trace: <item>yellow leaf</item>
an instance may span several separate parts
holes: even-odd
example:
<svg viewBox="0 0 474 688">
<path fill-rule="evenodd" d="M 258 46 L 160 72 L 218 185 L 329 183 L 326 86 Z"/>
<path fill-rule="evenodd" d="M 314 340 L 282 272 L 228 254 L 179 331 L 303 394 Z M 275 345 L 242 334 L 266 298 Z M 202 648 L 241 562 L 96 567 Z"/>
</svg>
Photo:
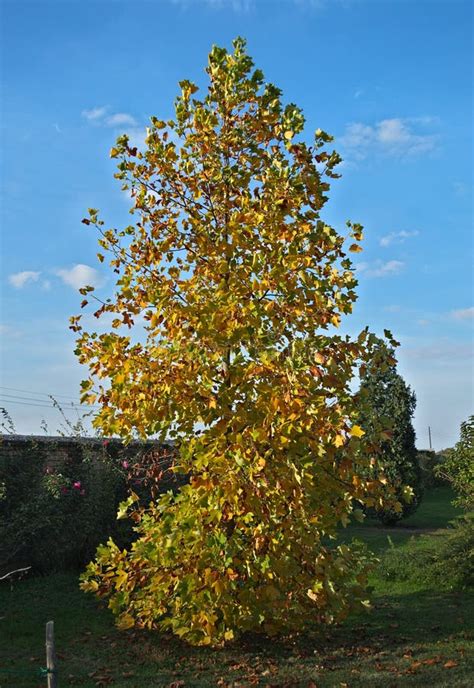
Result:
<svg viewBox="0 0 474 688">
<path fill-rule="evenodd" d="M 362 437 L 365 433 L 365 432 L 360 426 L 356 425 L 355 425 L 351 428 L 350 432 L 353 437 Z"/>
<path fill-rule="evenodd" d="M 353 244 L 349 247 L 349 251 L 357 253 L 362 252 L 363 250 L 361 246 L 357 244 Z"/>
<path fill-rule="evenodd" d="M 231 640 L 234 638 L 234 634 L 232 630 L 227 630 L 224 634 L 224 639 L 227 640 Z"/>
<path fill-rule="evenodd" d="M 225 589 L 225 586 L 222 580 L 221 579 L 217 579 L 212 585 L 212 586 L 217 593 L 217 594 L 221 594 Z"/>
<path fill-rule="evenodd" d="M 290 140 L 293 138 L 294 134 L 294 132 L 290 130 L 289 130 L 284 133 L 284 135 L 285 139 Z"/>
<path fill-rule="evenodd" d="M 134 626 L 134 621 L 133 617 L 129 614 L 122 614 L 124 615 L 120 616 L 118 621 L 117 622 L 117 627 L 122 630 L 125 630 L 130 628 Z"/>
<path fill-rule="evenodd" d="M 127 580 L 128 578 L 128 575 L 126 571 L 122 570 L 118 572 L 118 573 L 115 580 L 115 585 L 118 590 Z"/>
</svg>

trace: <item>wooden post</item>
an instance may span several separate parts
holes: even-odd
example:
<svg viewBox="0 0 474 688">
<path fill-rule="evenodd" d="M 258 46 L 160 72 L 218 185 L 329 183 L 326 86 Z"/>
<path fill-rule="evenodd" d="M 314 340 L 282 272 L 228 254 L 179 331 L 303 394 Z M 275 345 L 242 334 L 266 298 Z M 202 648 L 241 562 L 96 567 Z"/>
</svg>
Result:
<svg viewBox="0 0 474 688">
<path fill-rule="evenodd" d="M 48 688 L 57 688 L 58 684 L 57 682 L 55 645 L 54 636 L 54 621 L 49 621 L 46 625 L 46 666 L 48 671 L 47 678 L 47 684 Z"/>
</svg>

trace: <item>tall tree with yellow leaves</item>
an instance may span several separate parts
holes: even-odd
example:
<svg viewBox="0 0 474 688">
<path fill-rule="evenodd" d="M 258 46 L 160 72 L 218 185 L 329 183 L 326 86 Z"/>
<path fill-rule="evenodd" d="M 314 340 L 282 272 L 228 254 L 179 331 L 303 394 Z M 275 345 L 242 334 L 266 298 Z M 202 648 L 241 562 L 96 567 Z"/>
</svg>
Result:
<svg viewBox="0 0 474 688">
<path fill-rule="evenodd" d="M 96 226 L 118 276 L 114 297 L 102 303 L 95 315 L 113 314 L 112 331 L 101 335 L 82 331 L 80 316 L 72 317 L 72 328 L 79 332 L 77 353 L 92 375 L 83 384 L 83 401 L 102 405 L 95 422 L 106 435 L 173 438 L 179 455 L 176 469 L 190 478 L 176 494 L 167 493 L 148 505 L 140 505 L 133 493 L 120 514 L 134 517 L 138 537 L 129 551 L 121 551 L 111 542 L 101 547 L 83 578 L 83 588 L 107 597 L 121 627 L 136 625 L 170 630 L 194 644 L 217 644 L 249 629 L 270 632 L 299 627 L 307 621 L 329 622 L 342 619 L 350 610 L 364 604 L 365 562 L 356 548 L 328 545 L 341 523 L 346 525 L 356 505 L 374 505 L 382 491 L 376 443 L 366 444 L 358 420 L 358 402 L 349 385 L 362 365 L 384 365 L 377 339 L 365 329 L 356 340 L 332 333 L 356 301 L 356 283 L 346 251 L 361 251 L 362 226 L 348 222 L 347 238 L 319 218 L 340 156 L 326 149 L 332 137 L 318 129 L 310 146 L 301 137 L 305 123 L 301 110 L 292 103 L 283 107 L 280 90 L 267 82 L 246 53 L 244 39 L 235 39 L 233 53 L 215 46 L 208 57 L 208 93 L 199 101 L 195 84 L 182 80 L 173 122 L 152 118 L 144 151 L 133 148 L 123 135 L 110 153 L 119 160 L 117 177 L 134 200 L 136 223 L 122 230 L 106 229 L 93 208 L 84 222 Z M 134 339 L 124 331 L 140 323 Z"/>
</svg>

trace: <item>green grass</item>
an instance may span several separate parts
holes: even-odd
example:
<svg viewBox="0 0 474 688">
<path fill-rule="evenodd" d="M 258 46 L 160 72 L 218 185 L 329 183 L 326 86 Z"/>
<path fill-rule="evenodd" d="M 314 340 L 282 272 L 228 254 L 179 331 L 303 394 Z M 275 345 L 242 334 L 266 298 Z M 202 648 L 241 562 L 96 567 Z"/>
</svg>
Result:
<svg viewBox="0 0 474 688">
<path fill-rule="evenodd" d="M 459 508 L 453 506 L 452 502 L 455 498 L 455 493 L 448 487 L 438 487 L 426 492 L 420 506 L 413 515 L 403 520 L 393 527 L 388 527 L 375 519 L 366 519 L 362 524 L 354 522 L 346 529 L 341 530 L 339 537 L 340 542 L 348 542 L 355 538 L 365 541 L 369 546 L 371 550 L 378 554 L 393 544 L 400 545 L 406 542 L 411 537 L 425 534 L 425 532 L 438 530 L 444 528 L 453 520 L 460 516 L 462 512 Z"/>
<path fill-rule="evenodd" d="M 435 529 L 445 527 L 448 522 L 454 519 L 462 513 L 460 509 L 456 507 L 452 503 L 456 496 L 454 492 L 448 487 L 436 487 L 431 490 L 426 492 L 420 506 L 414 514 L 400 522 L 400 527 L 407 527 Z"/>
<path fill-rule="evenodd" d="M 275 640 L 257 636 L 249 636 L 222 650 L 190 648 L 175 638 L 163 634 L 115 630 L 111 613 L 91 596 L 83 594 L 78 588 L 77 575 L 64 574 L 32 579 L 0 586 L 0 688 L 44 688 L 46 682 L 34 673 L 44 665 L 44 624 L 54 618 L 60 674 L 59 686 L 134 688 L 228 686 L 267 686 L 292 688 L 397 687 L 471 687 L 474 668 L 474 591 L 454 592 L 433 589 L 419 581 L 389 582 L 375 572 L 372 577 L 374 609 L 370 614 L 354 617 L 340 627 L 316 629 L 297 636 Z M 439 528 L 456 515 L 449 504 L 452 495 L 442 488 L 428 495 L 418 514 L 413 516 L 411 529 L 395 528 L 392 541 L 398 548 L 423 547 L 425 539 L 440 535 L 413 535 L 413 528 Z M 376 547 L 380 553 L 389 545 L 386 532 L 375 525 L 346 529 Z"/>
</svg>

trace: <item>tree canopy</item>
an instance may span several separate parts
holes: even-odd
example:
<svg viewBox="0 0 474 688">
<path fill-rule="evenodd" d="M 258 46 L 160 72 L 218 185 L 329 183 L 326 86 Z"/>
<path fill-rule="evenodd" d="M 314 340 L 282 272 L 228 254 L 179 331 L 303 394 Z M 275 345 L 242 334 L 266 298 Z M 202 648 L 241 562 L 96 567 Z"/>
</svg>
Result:
<svg viewBox="0 0 474 688">
<path fill-rule="evenodd" d="M 454 448 L 446 450 L 445 455 L 445 460 L 441 463 L 437 469 L 438 474 L 449 480 L 458 494 L 457 503 L 464 508 L 471 509 L 474 507 L 474 415 L 472 415 L 460 425 L 460 437 Z"/>
<path fill-rule="evenodd" d="M 332 622 L 365 605 L 366 562 L 356 547 L 331 546 L 330 538 L 362 507 L 396 499 L 385 491 L 376 438 L 367 442 L 358 421 L 361 402 L 350 386 L 355 374 L 367 365 L 388 365 L 376 339 L 366 328 L 356 339 L 334 333 L 342 317 L 351 313 L 357 284 L 348 253 L 361 251 L 362 225 L 348 222 L 345 237 L 320 217 L 340 156 L 328 147 L 333 138 L 318 128 L 310 145 L 303 140 L 304 116 L 296 104 L 283 105 L 281 90 L 266 81 L 246 52 L 244 39 L 235 39 L 233 51 L 213 46 L 206 69 L 210 84 L 202 100 L 194 83 L 182 80 L 174 120 L 151 119 L 144 151 L 131 146 L 127 136 L 120 137 L 110 154 L 119 161 L 116 176 L 133 199 L 134 223 L 124 229 L 105 229 L 95 208 L 84 221 L 100 231 L 100 244 L 117 276 L 115 294 L 97 307 L 96 317 L 112 316 L 111 331 L 101 334 L 83 331 L 80 316 L 73 316 L 71 326 L 79 333 L 77 351 L 80 361 L 90 368 L 90 377 L 82 385 L 84 401 L 102 405 L 95 424 L 106 434 L 174 439 L 178 454 L 176 469 L 190 479 L 176 494 L 167 493 L 148 505 L 139 504 L 134 493 L 120 511 L 135 520 L 137 538 L 129 551 L 121 551 L 111 542 L 100 548 L 84 577 L 83 588 L 107 597 L 123 628 L 136 625 L 169 629 L 194 644 L 220 643 L 247 629 L 273 632 L 300 626 L 306 621 Z M 86 287 L 85 307 L 93 290 Z"/>
<path fill-rule="evenodd" d="M 384 369 L 369 367 L 361 379 L 361 394 L 364 398 L 363 411 L 360 422 L 367 435 L 380 434 L 381 426 L 385 427 L 384 437 L 380 445 L 381 456 L 386 476 L 390 484 L 395 490 L 403 508 L 395 511 L 379 504 L 374 511 L 380 521 L 392 526 L 399 520 L 412 514 L 418 506 L 422 497 L 422 475 L 415 443 L 416 437 L 412 421 L 416 405 L 416 396 L 397 371 L 395 365 Z M 412 488 L 408 500 L 404 499 L 407 485 Z"/>
</svg>

